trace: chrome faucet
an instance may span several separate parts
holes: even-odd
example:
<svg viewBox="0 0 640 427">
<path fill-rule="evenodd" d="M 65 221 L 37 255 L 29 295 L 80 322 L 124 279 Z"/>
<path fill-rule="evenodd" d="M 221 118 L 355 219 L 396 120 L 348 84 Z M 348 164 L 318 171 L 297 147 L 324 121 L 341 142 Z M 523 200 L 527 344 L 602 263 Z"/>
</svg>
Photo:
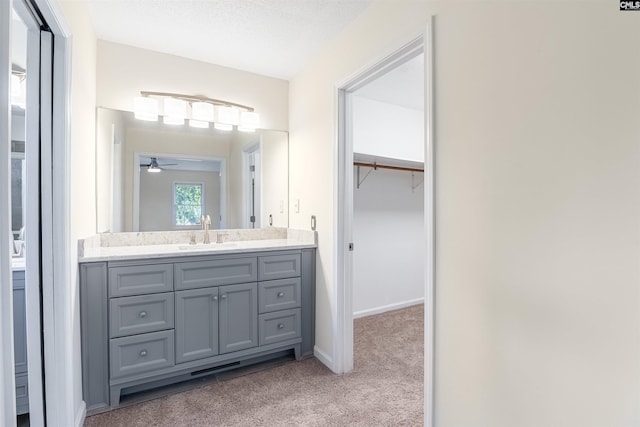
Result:
<svg viewBox="0 0 640 427">
<path fill-rule="evenodd" d="M 210 215 L 206 215 L 206 216 L 202 215 L 201 217 L 201 221 L 202 227 L 204 231 L 204 236 L 203 243 L 205 244 L 209 244 L 210 242 L 209 231 L 209 227 L 211 224 L 211 220 Z"/>
</svg>

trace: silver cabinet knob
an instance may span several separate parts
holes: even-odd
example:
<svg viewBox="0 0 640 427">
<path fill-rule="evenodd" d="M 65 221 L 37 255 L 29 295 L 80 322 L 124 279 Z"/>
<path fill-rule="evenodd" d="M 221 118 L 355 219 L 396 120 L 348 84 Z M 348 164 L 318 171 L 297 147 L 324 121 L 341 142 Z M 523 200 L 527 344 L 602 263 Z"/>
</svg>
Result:
<svg viewBox="0 0 640 427">
<path fill-rule="evenodd" d="M 277 295 L 277 297 L 282 298 L 280 297 L 284 297 L 284 292 L 279 292 Z"/>
<path fill-rule="evenodd" d="M 141 352 L 139 353 L 141 357 L 145 357 L 147 355 L 147 351 L 145 350 L 141 350 L 143 351 L 139 351 Z"/>
<path fill-rule="evenodd" d="M 222 294 L 220 298 L 224 300 L 225 299 L 227 299 L 227 294 Z"/>
<path fill-rule="evenodd" d="M 212 300 L 216 301 L 218 300 L 218 296 L 217 295 L 213 295 L 212 298 Z"/>
<path fill-rule="evenodd" d="M 146 311 L 142 311 L 139 313 L 139 317 L 141 318 L 145 318 L 147 316 L 147 312 Z"/>
<path fill-rule="evenodd" d="M 282 329 L 284 328 L 284 324 L 283 323 L 279 323 L 278 325 L 278 329 Z"/>
</svg>

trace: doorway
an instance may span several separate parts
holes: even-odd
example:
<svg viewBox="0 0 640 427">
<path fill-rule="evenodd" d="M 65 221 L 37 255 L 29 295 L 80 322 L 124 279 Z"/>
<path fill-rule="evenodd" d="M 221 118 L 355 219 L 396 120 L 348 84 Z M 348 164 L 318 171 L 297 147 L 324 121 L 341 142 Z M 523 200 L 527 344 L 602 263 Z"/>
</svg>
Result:
<svg viewBox="0 0 640 427">
<path fill-rule="evenodd" d="M 353 93 L 407 61 L 420 55 L 424 55 L 424 151 L 424 181 L 422 187 L 424 194 L 424 239 L 425 243 L 424 274 L 424 344 L 425 351 L 424 388 L 424 413 L 426 426 L 433 426 L 433 365 L 434 305 L 433 300 L 434 280 L 434 198 L 433 115 L 433 71 L 432 20 L 422 35 L 378 62 L 362 73 L 340 85 L 338 91 L 338 147 L 337 154 L 338 172 L 336 194 L 337 220 L 336 280 L 337 318 L 335 356 L 335 370 L 339 373 L 351 372 L 354 366 L 354 343 L 353 330 L 354 308 L 354 251 L 358 251 L 358 242 L 353 241 L 354 195 L 354 144 Z"/>
<path fill-rule="evenodd" d="M 354 155 L 353 240 L 355 247 L 353 254 L 353 318 L 365 317 L 424 303 L 424 192 L 422 187 L 424 174 L 424 52 L 414 52 L 414 57 L 405 57 L 394 68 L 358 89 L 348 94 L 351 106 L 351 132 Z M 422 324 L 421 318 L 411 323 Z"/>
</svg>

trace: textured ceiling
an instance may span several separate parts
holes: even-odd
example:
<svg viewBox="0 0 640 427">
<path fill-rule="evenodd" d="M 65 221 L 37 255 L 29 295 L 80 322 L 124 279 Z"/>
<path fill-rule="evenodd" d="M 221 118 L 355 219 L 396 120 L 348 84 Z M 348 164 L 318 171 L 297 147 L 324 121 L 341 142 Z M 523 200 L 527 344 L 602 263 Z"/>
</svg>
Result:
<svg viewBox="0 0 640 427">
<path fill-rule="evenodd" d="M 105 40 L 162 52 L 287 80 L 295 76 L 312 56 L 366 9 L 374 0 L 133 0 L 84 0 L 88 3 L 92 24 L 98 38 Z"/>
</svg>

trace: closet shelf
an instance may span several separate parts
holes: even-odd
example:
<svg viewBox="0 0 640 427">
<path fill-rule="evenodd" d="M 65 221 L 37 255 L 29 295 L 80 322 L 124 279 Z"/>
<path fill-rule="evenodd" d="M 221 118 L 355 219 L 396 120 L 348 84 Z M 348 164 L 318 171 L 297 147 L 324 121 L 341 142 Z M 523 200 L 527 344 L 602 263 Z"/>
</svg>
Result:
<svg viewBox="0 0 640 427">
<path fill-rule="evenodd" d="M 414 181 L 415 173 L 424 173 L 424 163 L 409 161 L 399 159 L 381 158 L 373 156 L 354 153 L 354 165 L 357 169 L 357 188 L 359 188 L 373 170 L 384 169 L 411 172 L 412 176 L 412 189 L 415 190 L 422 182 L 415 184 Z M 368 172 L 361 179 L 361 167 L 369 168 Z"/>
<path fill-rule="evenodd" d="M 360 166 L 372 168 L 375 170 L 378 169 L 386 169 L 403 171 L 418 172 L 424 172 L 424 168 L 418 168 L 398 166 L 391 165 L 379 164 L 375 162 L 371 163 L 367 162 L 362 162 L 354 161 L 354 166 Z"/>
</svg>

